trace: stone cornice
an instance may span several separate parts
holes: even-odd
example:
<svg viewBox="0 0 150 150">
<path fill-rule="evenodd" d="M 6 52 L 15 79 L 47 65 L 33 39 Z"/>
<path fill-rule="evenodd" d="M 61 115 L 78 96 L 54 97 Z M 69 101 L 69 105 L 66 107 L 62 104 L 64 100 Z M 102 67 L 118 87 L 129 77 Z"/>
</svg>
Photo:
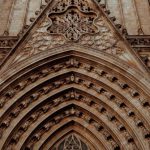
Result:
<svg viewBox="0 0 150 150">
<path fill-rule="evenodd" d="M 0 49 L 11 49 L 15 44 L 18 40 L 18 37 L 14 36 L 0 36 Z"/>
<path fill-rule="evenodd" d="M 150 48 L 150 35 L 129 35 L 126 37 L 128 41 L 131 45 L 133 48 Z"/>
</svg>

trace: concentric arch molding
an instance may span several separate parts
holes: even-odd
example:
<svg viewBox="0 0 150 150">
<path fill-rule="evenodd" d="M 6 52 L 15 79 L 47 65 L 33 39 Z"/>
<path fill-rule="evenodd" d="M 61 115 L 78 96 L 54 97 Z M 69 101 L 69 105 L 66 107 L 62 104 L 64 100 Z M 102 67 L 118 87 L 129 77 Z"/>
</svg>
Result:
<svg viewBox="0 0 150 150">
<path fill-rule="evenodd" d="M 51 70 L 48 66 L 49 70 L 42 68 L 38 71 L 40 73 L 32 71 L 36 74 L 31 73 L 32 75 L 24 82 L 23 80 L 22 82 L 18 84 L 16 82 L 17 87 L 12 89 L 20 89 L 23 93 L 18 95 L 18 96 L 23 94 L 27 95 L 31 92 L 35 92 L 30 96 L 37 102 L 38 100 L 38 96 L 43 93 L 36 93 L 35 89 L 38 83 L 38 85 L 37 89 L 39 89 L 39 90 L 47 93 L 46 95 L 48 96 L 47 90 L 50 91 L 45 87 L 41 90 L 40 90 L 41 84 L 41 83 L 37 80 L 41 78 L 42 83 L 45 77 L 48 78 L 48 76 L 54 74 L 52 73 L 57 73 L 57 76 L 62 69 L 66 72 L 61 72 L 61 76 L 58 76 L 57 79 L 57 81 L 53 83 L 52 81 L 48 82 L 48 80 L 43 82 L 47 83 L 51 83 L 54 87 L 58 88 L 66 84 L 65 82 L 71 86 L 71 83 L 74 82 L 79 85 L 82 90 L 84 86 L 88 92 L 90 92 L 96 95 L 96 93 L 93 93 L 93 90 L 96 90 L 98 93 L 101 92 L 108 98 L 109 102 L 109 104 L 113 102 L 117 103 L 117 107 L 123 107 L 122 109 L 125 109 L 125 113 L 126 112 L 126 110 L 130 120 L 133 116 L 133 120 L 135 119 L 135 115 L 133 114 L 138 114 L 131 110 L 135 110 L 135 109 L 138 105 L 142 105 L 143 107 L 144 108 L 138 110 L 142 115 L 141 110 L 147 112 L 148 110 L 148 105 L 146 105 L 141 101 L 142 99 L 141 94 L 137 92 L 132 86 L 130 82 L 131 87 L 129 87 L 125 84 L 121 82 L 117 79 L 121 77 L 121 75 L 115 77 L 114 75 L 110 75 L 110 71 L 112 73 L 110 70 L 109 75 L 105 69 L 105 71 L 100 69 L 99 71 L 95 68 L 96 64 L 92 63 L 88 60 L 88 64 L 87 65 L 87 60 L 84 60 L 85 58 L 80 59 L 76 57 L 75 59 L 73 58 L 67 58 L 67 61 L 63 61 L 66 59 L 61 59 L 60 64 L 60 65 L 56 64 L 56 61 L 58 64 L 58 60 L 53 62 L 53 63 L 48 64 L 51 66 Z M 9 90 L 7 94 L 6 92 L 6 97 L 7 95 L 9 99 L 5 104 L 5 108 L 9 106 L 9 104 L 14 102 L 14 104 L 10 106 L 13 107 L 17 105 L 15 104 L 19 104 L 19 101 L 24 99 L 25 100 L 24 98 L 16 98 L 15 94 L 16 92 L 10 89 Z M 131 101 L 128 103 L 131 103 L 130 109 L 125 107 L 125 108 L 122 106 L 124 106 L 122 102 L 118 102 L 118 98 L 114 100 L 113 99 L 113 94 L 117 95 L 116 94 L 116 92 L 111 92 L 115 90 L 111 89 L 112 88 L 116 90 L 119 95 L 122 94 L 126 97 L 126 101 L 123 102 L 125 103 L 129 101 Z M 135 120 L 135 124 L 137 120 L 137 128 L 136 132 L 134 127 L 132 127 L 132 132 L 134 128 L 135 133 L 138 135 L 137 130 L 144 130 L 143 131 L 146 136 L 148 135 L 148 131 L 147 130 L 145 134 L 145 130 L 144 128 L 140 129 L 140 127 L 144 125 L 149 125 L 142 122 L 143 123 L 139 122 L 138 123 L 138 119 Z M 104 88 L 99 87 L 101 82 L 101 87 L 103 85 L 102 81 L 103 82 L 108 85 L 112 84 L 112 87 L 110 88 L 111 93 L 104 91 Z M 29 84 L 28 82 L 26 85 L 26 81 L 30 82 L 35 86 L 34 90 L 32 89 L 28 89 L 30 88 L 25 86 Z M 19 117 L 17 114 L 21 110 L 16 108 L 11 114 L 17 115 Z M 73 72 L 70 72 L 72 67 L 74 71 L 74 73 L 78 76 L 72 76 Z M 26 104 L 22 100 L 23 106 L 24 106 L 28 105 L 28 101 Z M 23 89 L 30 90 L 27 92 L 25 94 Z M 2 123 L 7 126 L 7 120 Z M 97 82 L 93 81 L 97 78 L 96 74 L 98 77 Z M 142 116 L 140 120 L 143 120 L 145 117 Z M 8 122 L 10 120 L 11 122 L 11 119 L 8 116 Z M 128 126 L 130 121 L 128 119 Z M 101 97 L 97 95 L 98 99 L 99 98 Z M 11 128 L 10 127 L 7 131 L 9 130 L 9 132 Z M 138 141 L 142 142 L 142 139 Z M 85 75 L 80 75 L 84 73 Z M 55 78 L 55 74 L 53 77 Z M 61 79 L 61 81 L 58 80 L 59 79 Z M 119 88 L 117 88 L 117 84 Z M 63 91 L 64 87 L 62 87 Z M 17 99 L 17 103 L 15 102 Z M 138 117 L 141 116 L 140 114 Z M 20 131 L 19 134 L 17 135 L 20 135 Z M 3 109 L 0 110 L 3 111 Z M 107 81 L 104 80 L 106 79 Z M 96 85 L 98 84 L 99 86 Z M 127 93 L 124 92 L 126 91 Z M 42 99 L 41 100 L 44 102 Z M 136 104 L 135 102 L 136 99 Z"/>
<path fill-rule="evenodd" d="M 106 14 L 108 11 L 101 8 L 95 0 L 57 0 L 49 2 L 39 17 L 19 41 L 10 54 L 10 58 L 3 67 L 0 73 L 0 133 L 0 149 L 4 150 L 17 149 L 35 150 L 40 149 L 52 141 L 53 143 L 50 148 L 57 145 L 71 130 L 78 132 L 82 130 L 82 135 L 88 145 L 94 145 L 98 144 L 98 150 L 101 146 L 108 150 L 131 150 L 136 149 L 145 150 L 149 149 L 150 141 L 150 120 L 149 116 L 150 112 L 150 103 L 149 76 L 144 72 L 144 68 L 128 44 L 113 25 L 111 21 Z M 63 136 L 57 139 L 56 136 L 62 133 Z M 55 24 L 58 29 L 53 29 Z M 69 28 L 64 29 L 63 25 Z M 86 137 L 91 137 L 88 141 Z M 65 128 L 68 124 L 69 129 Z M 83 16 L 82 22 L 80 21 Z"/>
</svg>

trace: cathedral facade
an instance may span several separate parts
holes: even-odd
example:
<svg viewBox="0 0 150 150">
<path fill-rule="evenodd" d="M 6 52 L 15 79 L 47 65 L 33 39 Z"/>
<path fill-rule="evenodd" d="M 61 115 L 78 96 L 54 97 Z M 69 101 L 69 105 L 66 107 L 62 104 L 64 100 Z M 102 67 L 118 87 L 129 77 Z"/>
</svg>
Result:
<svg viewBox="0 0 150 150">
<path fill-rule="evenodd" d="M 0 0 L 0 101 L 0 150 L 150 150 L 150 4 L 149 0 L 46 0 Z"/>
</svg>

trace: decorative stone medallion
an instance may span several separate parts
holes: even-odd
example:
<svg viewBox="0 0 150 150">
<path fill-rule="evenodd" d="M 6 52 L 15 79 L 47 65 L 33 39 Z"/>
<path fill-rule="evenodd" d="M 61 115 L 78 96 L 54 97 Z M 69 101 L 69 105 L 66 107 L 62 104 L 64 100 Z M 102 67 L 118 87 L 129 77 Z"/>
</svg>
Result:
<svg viewBox="0 0 150 150">
<path fill-rule="evenodd" d="M 89 34 L 97 33 L 98 32 L 98 28 L 94 24 L 94 22 L 97 17 L 97 16 L 88 5 L 88 3 L 84 0 L 85 1 L 77 0 L 79 1 L 69 0 L 71 1 L 62 2 L 58 2 L 56 7 L 53 7 L 49 15 L 48 15 L 51 21 L 51 25 L 49 26 L 47 30 L 48 30 L 50 34 L 60 34 L 64 35 L 65 38 L 71 41 L 75 41 L 79 40 L 82 35 L 90 33 Z"/>
</svg>

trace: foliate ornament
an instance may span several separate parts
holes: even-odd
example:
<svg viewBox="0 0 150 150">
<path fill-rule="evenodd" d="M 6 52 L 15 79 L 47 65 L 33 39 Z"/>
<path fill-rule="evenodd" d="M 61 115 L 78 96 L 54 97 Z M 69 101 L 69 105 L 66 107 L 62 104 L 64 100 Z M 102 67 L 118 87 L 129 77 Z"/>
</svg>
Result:
<svg viewBox="0 0 150 150">
<path fill-rule="evenodd" d="M 68 7 L 72 6 L 73 7 L 77 7 L 80 11 L 85 12 L 93 11 L 93 8 L 90 7 L 88 0 L 60 0 L 56 2 L 55 2 L 54 6 L 51 8 L 50 12 L 56 13 L 65 11 Z"/>
<path fill-rule="evenodd" d="M 56 47 L 58 47 L 62 45 L 64 45 L 66 40 L 60 35 L 50 35 L 47 31 L 48 26 L 49 28 L 49 22 L 50 22 L 48 18 L 47 19 L 46 15 L 43 21 L 37 28 L 35 32 L 31 35 L 29 35 L 29 39 L 28 40 L 24 45 L 21 49 L 20 47 L 20 54 L 16 57 L 15 62 L 18 62 L 23 60 L 29 57 L 39 53 L 46 50 Z"/>
<path fill-rule="evenodd" d="M 95 13 L 91 12 L 89 12 L 85 13 L 80 11 L 75 7 L 76 8 L 70 6 L 65 12 L 61 13 L 51 13 L 50 12 L 49 17 L 51 20 L 51 24 L 48 30 L 50 34 L 60 34 L 64 35 L 65 38 L 71 41 L 75 41 L 79 40 L 82 35 L 87 34 L 93 34 L 97 32 L 98 32 L 98 28 L 94 25 L 94 21 L 96 18 L 97 17 Z"/>
<path fill-rule="evenodd" d="M 96 19 L 95 23 L 98 28 L 99 31 L 93 35 L 84 35 L 81 39 L 80 41 L 81 45 L 82 45 L 94 48 L 94 49 L 104 51 L 107 53 L 114 55 L 121 55 L 123 53 L 123 49 L 119 41 L 116 36 L 112 33 L 111 29 L 109 28 L 105 22 L 103 17 L 101 16 L 97 19 Z"/>
<path fill-rule="evenodd" d="M 124 52 L 124 48 L 115 34 L 111 30 L 109 26 L 106 22 L 104 17 L 100 13 L 98 9 L 94 5 L 94 4 L 89 1 L 85 0 L 61 0 L 57 1 L 53 1 L 51 6 L 44 16 L 43 16 L 37 26 L 35 26 L 34 32 L 32 31 L 19 49 L 20 52 L 15 59 L 14 62 L 19 62 L 29 57 L 39 53 L 43 51 L 50 50 L 54 48 L 63 46 L 67 44 L 88 47 L 95 49 L 97 52 L 102 51 L 113 55 L 120 56 Z"/>
</svg>

